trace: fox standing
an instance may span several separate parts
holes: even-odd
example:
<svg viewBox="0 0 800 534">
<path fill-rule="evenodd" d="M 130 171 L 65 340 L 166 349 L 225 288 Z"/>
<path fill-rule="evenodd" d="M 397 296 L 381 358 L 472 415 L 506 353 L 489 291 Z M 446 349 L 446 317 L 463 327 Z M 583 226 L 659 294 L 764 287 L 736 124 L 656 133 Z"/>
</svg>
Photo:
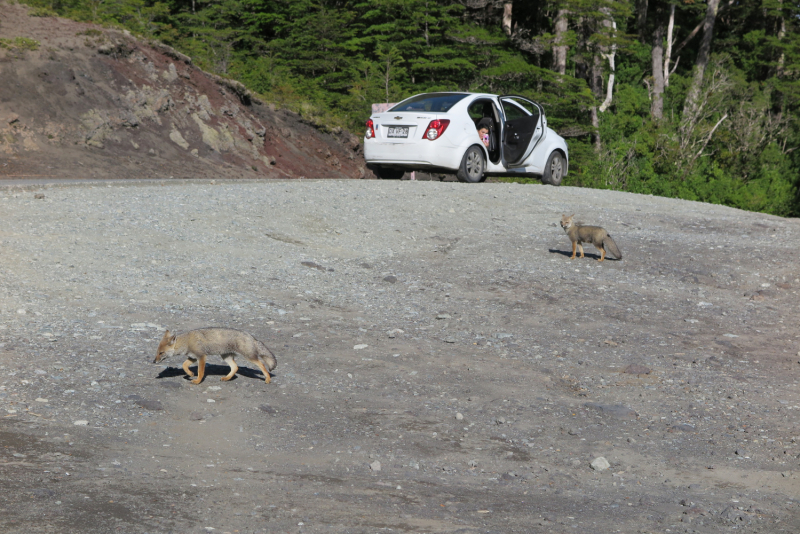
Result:
<svg viewBox="0 0 800 534">
<path fill-rule="evenodd" d="M 606 230 L 601 227 L 595 226 L 586 226 L 573 222 L 574 214 L 568 217 L 565 215 L 562 216 L 561 225 L 567 234 L 572 243 L 572 255 L 570 259 L 575 259 L 576 255 L 576 248 L 580 248 L 580 257 L 584 259 L 584 254 L 582 243 L 590 243 L 601 252 L 601 256 L 598 261 L 604 261 L 606 254 L 606 248 L 617 259 L 622 259 L 622 256 L 616 244 Z"/>
<path fill-rule="evenodd" d="M 266 383 L 270 383 L 270 371 L 276 367 L 277 361 L 273 353 L 261 342 L 248 333 L 234 329 L 222 328 L 203 328 L 190 331 L 180 335 L 172 334 L 167 330 L 159 344 L 154 363 L 158 363 L 171 355 L 187 356 L 182 366 L 189 377 L 195 376 L 189 368 L 193 363 L 197 362 L 197 377 L 190 382 L 197 385 L 204 379 L 206 358 L 210 355 L 220 355 L 230 367 L 230 373 L 220 380 L 226 381 L 231 380 L 239 369 L 233 358 L 237 355 L 243 356 L 260 368 L 264 375 Z"/>
</svg>

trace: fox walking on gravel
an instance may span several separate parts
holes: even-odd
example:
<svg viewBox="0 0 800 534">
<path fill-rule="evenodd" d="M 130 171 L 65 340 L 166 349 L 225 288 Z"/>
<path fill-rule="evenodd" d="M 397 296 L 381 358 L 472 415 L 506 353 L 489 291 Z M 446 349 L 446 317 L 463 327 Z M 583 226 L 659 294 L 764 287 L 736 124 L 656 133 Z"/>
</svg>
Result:
<svg viewBox="0 0 800 534">
<path fill-rule="evenodd" d="M 265 377 L 265 382 L 270 383 L 270 371 L 276 367 L 277 361 L 273 353 L 261 342 L 248 333 L 234 329 L 213 327 L 193 330 L 180 335 L 172 334 L 167 329 L 159 344 L 154 363 L 159 363 L 164 359 L 173 355 L 186 356 L 182 367 L 189 377 L 195 376 L 189 368 L 193 363 L 197 362 L 197 377 L 191 381 L 194 385 L 202 382 L 205 372 L 206 357 L 210 355 L 220 355 L 225 362 L 230 366 L 230 373 L 220 380 L 226 381 L 231 380 L 239 369 L 233 358 L 237 355 L 243 356 L 260 368 Z"/>
<path fill-rule="evenodd" d="M 574 214 L 568 217 L 565 215 L 562 216 L 561 225 L 572 243 L 572 255 L 570 259 L 575 259 L 576 255 L 576 248 L 580 248 L 580 257 L 584 259 L 584 254 L 582 243 L 590 243 L 601 252 L 601 256 L 598 261 L 604 261 L 606 254 L 606 248 L 616 259 L 621 260 L 622 256 L 616 244 L 606 230 L 601 227 L 595 226 L 585 226 L 579 223 L 573 222 Z"/>
</svg>

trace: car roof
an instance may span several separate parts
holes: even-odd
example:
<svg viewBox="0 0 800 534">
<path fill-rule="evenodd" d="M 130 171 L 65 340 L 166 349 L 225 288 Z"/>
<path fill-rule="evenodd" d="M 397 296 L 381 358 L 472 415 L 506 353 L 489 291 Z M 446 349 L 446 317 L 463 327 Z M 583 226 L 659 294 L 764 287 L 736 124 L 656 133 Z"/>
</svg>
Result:
<svg viewBox="0 0 800 534">
<path fill-rule="evenodd" d="M 484 93 L 479 93 L 460 91 L 438 91 L 434 92 L 419 93 L 411 96 L 427 95 L 446 94 L 461 94 L 468 95 L 485 96 L 494 97 L 499 95 L 494 94 Z"/>
</svg>

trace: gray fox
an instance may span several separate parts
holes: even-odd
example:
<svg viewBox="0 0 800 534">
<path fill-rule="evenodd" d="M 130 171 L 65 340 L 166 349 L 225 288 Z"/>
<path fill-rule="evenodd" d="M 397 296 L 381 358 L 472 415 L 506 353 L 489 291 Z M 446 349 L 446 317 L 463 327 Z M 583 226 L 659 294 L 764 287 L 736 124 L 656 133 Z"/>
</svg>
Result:
<svg viewBox="0 0 800 534">
<path fill-rule="evenodd" d="M 277 361 L 273 353 L 261 342 L 248 333 L 234 329 L 213 327 L 193 330 L 180 335 L 172 334 L 167 329 L 159 344 L 154 363 L 158 363 L 168 357 L 175 355 L 187 356 L 182 366 L 189 377 L 195 376 L 188 367 L 197 361 L 197 377 L 190 382 L 197 385 L 204 379 L 206 358 L 210 355 L 220 355 L 230 367 L 230 373 L 220 380 L 226 381 L 231 380 L 239 369 L 233 358 L 237 355 L 243 356 L 260 368 L 265 377 L 265 382 L 270 383 L 270 371 L 276 367 Z"/>
<path fill-rule="evenodd" d="M 579 223 L 573 222 L 574 214 L 568 217 L 565 215 L 562 216 L 561 225 L 572 242 L 572 255 L 570 259 L 575 259 L 576 255 L 576 248 L 580 248 L 580 257 L 584 259 L 584 254 L 582 243 L 590 243 L 601 252 L 601 256 L 598 261 L 604 261 L 606 254 L 606 248 L 616 259 L 621 260 L 622 256 L 616 244 L 606 230 L 601 227 L 595 226 L 585 226 Z"/>
</svg>

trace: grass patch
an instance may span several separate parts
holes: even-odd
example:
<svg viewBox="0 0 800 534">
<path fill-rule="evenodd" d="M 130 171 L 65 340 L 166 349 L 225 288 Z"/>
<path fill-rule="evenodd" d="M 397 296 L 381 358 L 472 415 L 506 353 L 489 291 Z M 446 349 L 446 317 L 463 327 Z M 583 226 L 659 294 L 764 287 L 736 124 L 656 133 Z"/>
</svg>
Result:
<svg viewBox="0 0 800 534">
<path fill-rule="evenodd" d="M 508 183 L 531 184 L 540 184 L 542 179 L 526 176 L 505 176 L 501 177 L 495 176 L 486 181 Z"/>
<path fill-rule="evenodd" d="M 3 48 L 15 51 L 21 51 L 28 50 L 33 51 L 38 50 L 40 43 L 37 41 L 32 39 L 21 37 L 17 37 L 12 39 L 8 39 L 0 38 L 0 48 Z"/>
<path fill-rule="evenodd" d="M 99 37 L 103 35 L 103 32 L 99 30 L 95 29 L 88 29 L 86 30 L 81 32 L 77 32 L 75 36 L 83 36 L 92 37 L 94 38 Z"/>
</svg>

